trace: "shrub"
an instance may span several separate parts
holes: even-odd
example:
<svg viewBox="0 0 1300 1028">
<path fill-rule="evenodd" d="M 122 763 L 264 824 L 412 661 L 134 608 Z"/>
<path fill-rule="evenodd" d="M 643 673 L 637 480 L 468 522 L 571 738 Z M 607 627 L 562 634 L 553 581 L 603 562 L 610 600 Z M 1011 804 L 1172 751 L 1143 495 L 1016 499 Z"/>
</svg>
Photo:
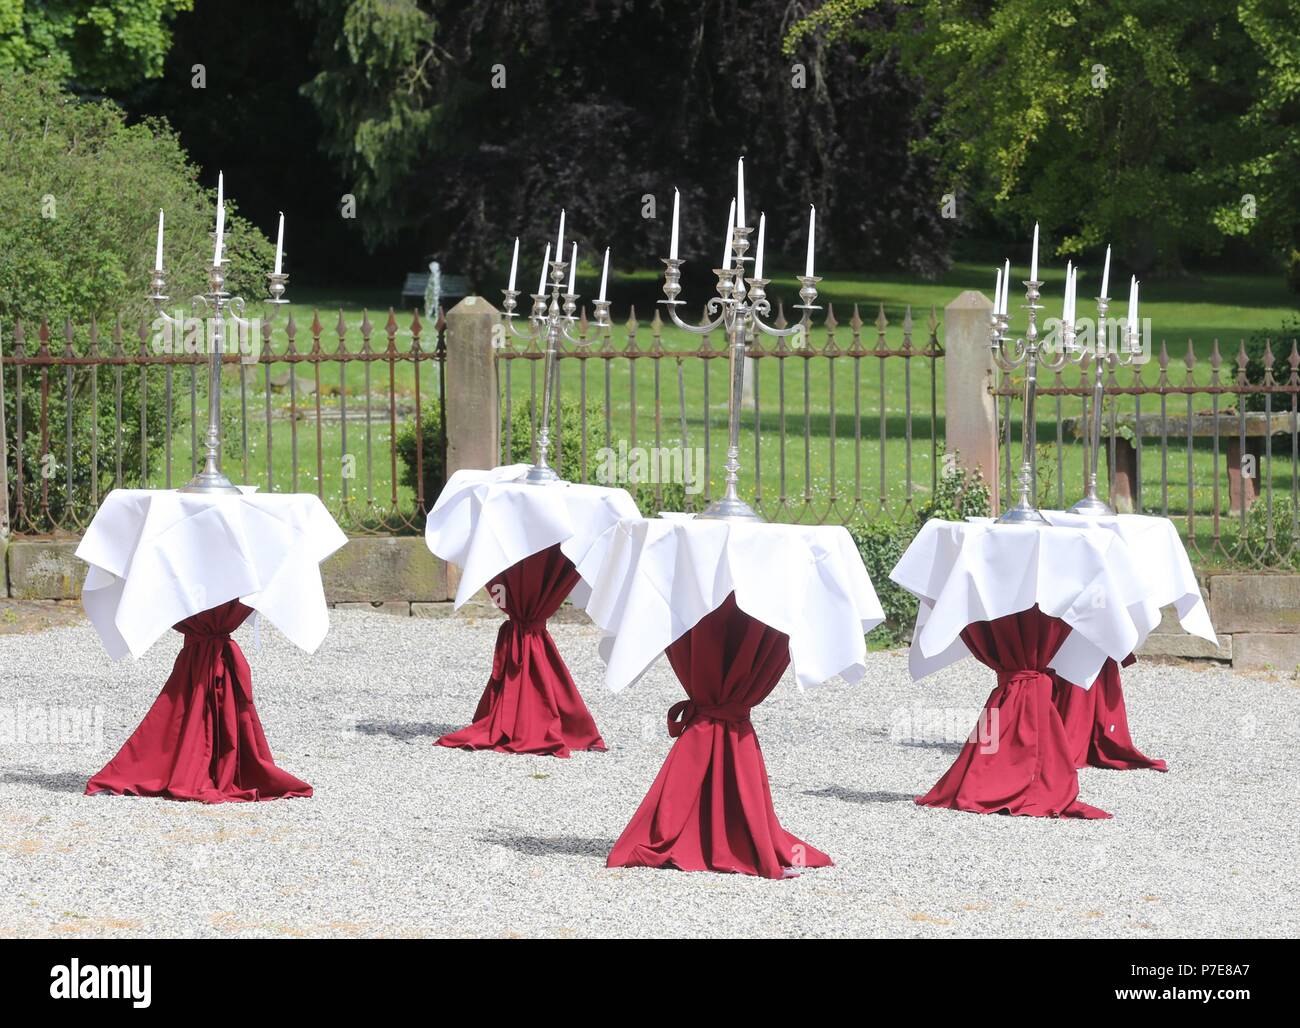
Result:
<svg viewBox="0 0 1300 1028">
<path fill-rule="evenodd" d="M 1300 570 L 1300 539 L 1295 530 L 1296 509 L 1291 499 L 1285 496 L 1275 496 L 1272 502 L 1271 526 L 1273 538 L 1270 546 L 1269 539 L 1270 519 L 1267 501 L 1262 497 L 1251 506 L 1247 514 L 1245 532 L 1242 538 L 1238 555 L 1245 563 L 1283 570 L 1288 569 Z"/>
<path fill-rule="evenodd" d="M 915 519 L 860 521 L 848 526 L 869 573 L 885 614 L 885 621 L 868 636 L 869 644 L 877 646 L 898 644 L 909 638 L 916 615 L 917 601 L 913 595 L 894 583 L 888 576 L 923 524 L 931 518 L 960 521 L 968 517 L 988 516 L 991 508 L 989 490 L 979 474 L 955 465 L 940 476 L 935 494 L 930 501 L 917 509 Z"/>
<path fill-rule="evenodd" d="M 1245 344 L 1247 358 L 1246 379 L 1249 384 L 1262 385 L 1264 380 L 1264 359 L 1266 344 L 1271 343 L 1274 361 L 1273 368 L 1274 382 L 1283 386 L 1288 382 L 1290 369 L 1287 362 L 1290 352 L 1291 340 L 1300 337 L 1300 318 L 1290 317 L 1283 320 L 1278 332 L 1260 332 L 1253 335 Z M 1226 362 L 1225 372 L 1222 377 L 1226 383 L 1235 383 L 1237 374 L 1237 353 L 1225 354 Z M 1266 406 L 1264 393 L 1245 394 L 1244 407 L 1250 411 L 1264 411 Z M 1289 398 L 1284 394 L 1273 394 L 1272 407 L 1274 412 L 1289 409 Z"/>
<path fill-rule="evenodd" d="M 165 267 L 169 270 L 168 289 L 178 305 L 206 287 L 205 261 L 210 262 L 214 194 L 199 185 L 197 171 L 166 124 L 152 120 L 128 125 L 121 109 L 106 101 L 83 102 L 47 75 L 0 71 L 0 345 L 12 355 L 15 322 L 23 321 L 27 353 L 35 353 L 40 318 L 49 317 L 52 352 L 63 351 L 63 319 L 71 319 L 77 332 L 76 353 L 85 353 L 85 328 L 93 317 L 99 320 L 101 352 L 110 352 L 112 320 L 120 313 L 128 353 L 138 346 L 135 330 L 141 317 L 154 317 L 144 298 L 153 257 L 158 208 L 166 209 Z M 72 408 L 73 495 L 84 502 L 90 498 L 90 425 L 98 426 L 100 493 L 112 486 L 116 469 L 114 441 L 118 434 L 111 369 L 99 369 L 98 411 L 90 408 L 90 369 L 56 369 L 48 373 L 48 451 L 55 463 L 41 462 L 40 373 L 31 368 L 23 378 L 25 487 L 23 501 L 28 510 L 38 510 L 43 474 L 49 477 L 51 514 L 57 519 L 66 515 L 67 404 Z M 165 440 L 164 378 L 157 369 L 147 376 L 147 392 L 141 412 L 140 367 L 123 367 L 122 471 L 126 484 L 140 483 L 146 467 L 157 467 Z M 227 217 L 228 289 L 261 297 L 273 254 L 267 239 L 236 214 L 230 204 Z M 16 483 L 16 372 L 7 371 L 5 396 L 11 483 Z M 139 440 L 142 412 L 147 426 L 143 454 Z M 11 512 L 18 504 L 18 489 L 12 487 Z"/>
<path fill-rule="evenodd" d="M 436 399 L 422 405 L 421 426 L 423 435 L 424 493 L 426 507 L 431 507 L 446 482 L 446 448 L 442 433 L 441 407 Z M 553 436 L 549 462 L 566 481 L 581 481 L 581 452 L 582 438 L 581 405 L 575 401 L 563 400 L 560 405 L 560 437 L 559 460 L 557 464 L 555 442 Z M 508 412 L 503 412 L 502 439 L 504 443 L 507 418 L 510 426 L 510 450 L 503 463 L 533 463 L 532 404 L 526 399 L 516 400 Z M 416 486 L 416 422 L 412 419 L 399 427 L 396 446 L 401 463 L 401 483 L 414 490 Z M 588 427 L 598 423 L 601 413 L 598 407 L 589 405 L 587 415 Z M 589 449 L 589 472 L 594 466 L 594 451 Z"/>
</svg>

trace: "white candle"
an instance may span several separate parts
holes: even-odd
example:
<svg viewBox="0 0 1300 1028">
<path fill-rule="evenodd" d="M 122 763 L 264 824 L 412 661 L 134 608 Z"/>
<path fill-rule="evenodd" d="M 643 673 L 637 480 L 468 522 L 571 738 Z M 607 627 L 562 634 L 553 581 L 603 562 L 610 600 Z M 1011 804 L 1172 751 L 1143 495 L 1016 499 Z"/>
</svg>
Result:
<svg viewBox="0 0 1300 1028">
<path fill-rule="evenodd" d="M 606 247 L 600 288 L 599 299 L 603 302 L 607 297 L 607 285 L 609 269 L 609 262 L 610 248 Z"/>
<path fill-rule="evenodd" d="M 1078 270 L 1075 266 L 1071 271 L 1069 286 L 1069 324 L 1074 325 L 1077 320 L 1077 282 Z"/>
<path fill-rule="evenodd" d="M 754 279 L 762 279 L 763 275 L 763 266 L 765 242 L 765 213 L 761 213 L 758 230 L 758 236 L 755 265 L 754 274 Z"/>
<path fill-rule="evenodd" d="M 555 248 L 556 260 L 562 260 L 565 222 L 565 210 L 562 208 Z"/>
<path fill-rule="evenodd" d="M 738 159 L 737 174 L 736 222 L 737 226 L 745 226 L 745 201 L 743 156 Z"/>
<path fill-rule="evenodd" d="M 1006 314 L 1008 309 L 1009 285 L 1010 281 L 1010 270 L 1009 259 L 1005 259 L 1004 264 L 1002 297 L 1001 308 L 999 313 Z"/>
<path fill-rule="evenodd" d="M 1111 247 L 1108 245 L 1105 257 L 1100 296 L 1104 298 L 1108 298 L 1108 289 L 1111 254 Z"/>
<path fill-rule="evenodd" d="M 1073 271 L 1072 262 L 1067 261 L 1067 268 L 1063 293 L 1063 306 L 1061 318 L 1062 325 L 1068 324 L 1070 315 L 1070 295 Z"/>
<path fill-rule="evenodd" d="M 157 233 L 155 261 L 155 270 L 161 272 L 163 268 L 163 249 L 164 227 L 164 214 L 162 209 L 160 209 Z"/>
<path fill-rule="evenodd" d="M 280 212 L 279 217 L 275 258 L 274 273 L 278 275 L 281 274 L 282 267 L 284 225 L 284 214 Z"/>
<path fill-rule="evenodd" d="M 1002 267 L 995 268 L 996 275 L 995 282 L 995 295 L 993 303 L 993 311 L 996 315 L 1001 312 L 1002 294 L 1003 283 L 1002 282 Z"/>
<path fill-rule="evenodd" d="M 544 294 L 546 290 L 546 284 L 550 261 L 551 251 L 551 244 L 548 242 L 546 249 L 540 278 L 537 291 L 538 294 Z"/>
<path fill-rule="evenodd" d="M 1130 317 L 1131 322 L 1135 335 L 1135 339 L 1139 337 L 1140 330 L 1138 309 L 1139 305 L 1139 283 L 1134 279 L 1132 290 L 1132 299 Z"/>
<path fill-rule="evenodd" d="M 1038 261 L 1039 239 L 1039 226 L 1036 221 L 1034 230 L 1032 252 L 1030 276 L 1031 281 L 1038 281 Z"/>
<path fill-rule="evenodd" d="M 577 255 L 576 241 L 572 245 L 568 289 L 568 294 L 575 294 Z"/>
<path fill-rule="evenodd" d="M 515 291 L 520 244 L 519 236 L 515 238 L 511 265 L 509 277 L 508 291 Z"/>
<path fill-rule="evenodd" d="M 221 265 L 224 230 L 224 196 L 223 173 L 219 173 L 216 224 L 216 237 L 214 257 L 214 265 Z"/>
<path fill-rule="evenodd" d="M 1135 325 L 1137 298 L 1137 283 L 1136 276 L 1132 276 L 1131 279 L 1127 315 L 1127 322 L 1130 332 L 1134 330 Z"/>
<path fill-rule="evenodd" d="M 723 261 L 722 267 L 725 269 L 731 269 L 733 233 L 735 224 L 736 203 L 734 197 L 729 210 L 727 230 L 725 239 Z"/>
<path fill-rule="evenodd" d="M 672 221 L 670 251 L 670 259 L 677 259 L 678 255 L 679 231 L 679 212 L 680 194 L 676 187 L 674 190 L 674 200 Z"/>
<path fill-rule="evenodd" d="M 814 271 L 815 227 L 815 206 L 810 205 L 809 225 L 806 258 L 806 262 L 805 277 L 813 277 Z"/>
</svg>

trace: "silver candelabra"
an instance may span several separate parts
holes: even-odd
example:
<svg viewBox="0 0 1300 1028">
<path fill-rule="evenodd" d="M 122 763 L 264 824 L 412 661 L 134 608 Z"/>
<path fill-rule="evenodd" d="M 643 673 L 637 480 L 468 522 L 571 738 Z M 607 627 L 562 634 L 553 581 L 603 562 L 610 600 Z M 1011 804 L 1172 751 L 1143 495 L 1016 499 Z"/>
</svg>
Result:
<svg viewBox="0 0 1300 1028">
<path fill-rule="evenodd" d="M 780 329 L 763 321 L 771 309 L 764 290 L 770 279 L 748 278 L 744 274 L 751 227 L 739 225 L 732 230 L 729 267 L 712 269 L 718 278 L 717 295 L 707 301 L 704 317 L 713 319 L 704 324 L 694 325 L 684 322 L 678 315 L 681 267 L 684 261 L 675 257 L 664 259 L 665 271 L 663 291 L 666 299 L 658 301 L 666 306 L 672 322 L 685 331 L 702 335 L 723 328 L 727 340 L 729 363 L 729 391 L 728 396 L 729 438 L 724 496 L 712 502 L 697 518 L 724 520 L 761 521 L 761 517 L 738 496 L 739 460 L 739 434 L 745 357 L 750 344 L 760 332 L 775 337 L 791 337 L 803 332 L 804 326 L 800 324 L 788 329 Z M 812 302 L 817 298 L 816 284 L 821 278 L 802 274 L 799 294 L 802 302 L 794 307 L 806 312 L 821 309 Z"/>
<path fill-rule="evenodd" d="M 521 331 L 515 324 L 517 301 L 521 291 L 514 289 L 503 290 L 506 323 L 512 336 L 529 341 L 544 339 L 543 395 L 536 443 L 537 457 L 524 478 L 530 484 L 545 484 L 559 481 L 559 475 L 548 463 L 550 443 L 550 414 L 558 345 L 562 338 L 575 345 L 586 343 L 571 332 L 576 320 L 578 293 L 562 290 L 569 264 L 562 259 L 550 260 L 550 283 L 545 292 L 531 294 L 532 306 L 528 316 L 529 330 Z M 610 327 L 609 311 L 610 301 L 597 298 L 594 302 L 597 328 Z"/>
<path fill-rule="evenodd" d="M 1025 371 L 1024 409 L 1022 427 L 1022 463 L 1018 478 L 1019 494 L 1017 503 L 1002 514 L 996 521 L 1005 524 L 1047 524 L 1046 520 L 1036 507 L 1035 485 L 1037 372 L 1040 367 L 1048 371 L 1058 371 L 1068 363 L 1082 360 L 1083 352 L 1077 344 L 1075 323 L 1061 323 L 1061 346 L 1055 354 L 1045 349 L 1040 341 L 1037 323 L 1042 282 L 1033 278 L 1024 282 L 1027 302 L 1022 306 L 1027 312 L 1028 323 L 1023 339 L 1008 337 L 1009 315 L 995 310 L 991 315 L 990 344 L 995 361 L 1003 371 L 1010 372 L 1022 367 Z"/>
<path fill-rule="evenodd" d="M 1087 439 L 1089 469 L 1084 496 L 1070 508 L 1071 512 L 1087 516 L 1113 515 L 1115 511 L 1098 496 L 1097 485 L 1103 411 L 1105 366 L 1109 363 L 1125 366 L 1131 366 L 1141 352 L 1140 337 L 1126 317 L 1123 332 L 1123 344 L 1114 348 L 1110 347 L 1110 334 L 1107 319 L 1109 297 L 1096 297 L 1098 316 L 1094 341 L 1092 395 L 1092 412 Z"/>
<path fill-rule="evenodd" d="M 236 494 L 240 491 L 221 470 L 221 367 L 225 346 L 225 322 L 227 317 L 234 321 L 241 336 L 249 333 L 253 321 L 244 318 L 245 302 L 242 297 L 233 296 L 225 290 L 223 262 L 214 262 L 208 270 L 208 292 L 191 297 L 191 311 L 196 317 L 201 312 L 207 314 L 205 336 L 208 348 L 208 416 L 203 467 L 179 492 L 213 494 Z M 178 330 L 183 331 L 184 319 L 171 316 L 166 309 L 168 301 L 164 272 L 156 268 L 151 275 L 149 299 L 175 337 Z M 272 271 L 268 276 L 270 295 L 264 302 L 272 306 L 272 318 L 277 307 L 289 302 L 284 298 L 288 275 Z"/>
</svg>

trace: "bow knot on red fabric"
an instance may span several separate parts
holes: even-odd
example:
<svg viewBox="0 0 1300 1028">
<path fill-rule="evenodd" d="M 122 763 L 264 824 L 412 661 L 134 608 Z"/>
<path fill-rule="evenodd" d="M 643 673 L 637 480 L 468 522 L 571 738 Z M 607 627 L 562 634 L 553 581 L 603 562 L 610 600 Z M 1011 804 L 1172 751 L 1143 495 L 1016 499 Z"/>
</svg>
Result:
<svg viewBox="0 0 1300 1028">
<path fill-rule="evenodd" d="M 499 629 L 494 654 L 492 678 L 500 682 L 508 671 L 517 672 L 521 669 L 523 657 L 523 643 L 526 636 L 545 631 L 546 619 L 524 620 L 507 617 Z"/>
<path fill-rule="evenodd" d="M 667 728 L 669 736 L 673 738 L 679 737 L 690 723 L 700 717 L 722 722 L 737 723 L 748 722 L 752 707 L 737 703 L 714 705 L 697 704 L 688 699 L 680 701 L 669 708 L 667 715 Z"/>
<path fill-rule="evenodd" d="M 999 687 L 1006 689 L 1013 685 L 1031 686 L 1037 684 L 1044 684 L 1050 688 L 1053 682 L 1052 673 L 1029 669 L 1020 669 L 1013 671 L 998 670 L 998 681 Z"/>
</svg>

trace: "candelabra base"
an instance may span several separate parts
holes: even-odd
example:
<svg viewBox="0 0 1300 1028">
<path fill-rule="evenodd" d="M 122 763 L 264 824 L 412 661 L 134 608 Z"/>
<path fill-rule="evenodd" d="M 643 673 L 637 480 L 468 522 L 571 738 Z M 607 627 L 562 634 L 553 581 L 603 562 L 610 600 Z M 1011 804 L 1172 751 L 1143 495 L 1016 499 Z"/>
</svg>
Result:
<svg viewBox="0 0 1300 1028">
<path fill-rule="evenodd" d="M 733 521 L 755 523 L 761 523 L 765 520 L 742 500 L 732 497 L 723 497 L 713 502 L 703 511 L 696 515 L 696 519 Z"/>
<path fill-rule="evenodd" d="M 1077 502 L 1069 509 L 1070 513 L 1090 517 L 1113 516 L 1116 512 L 1103 501 L 1094 496 L 1086 496 Z"/>
<path fill-rule="evenodd" d="M 532 465 L 524 477 L 524 481 L 529 484 L 553 484 L 561 481 L 559 475 L 549 465 Z"/>
<path fill-rule="evenodd" d="M 238 495 L 241 491 L 237 486 L 233 485 L 225 475 L 219 472 L 201 471 L 188 483 L 177 491 L 184 493 L 218 495 Z"/>
<path fill-rule="evenodd" d="M 1027 506 L 1017 506 L 1006 511 L 997 519 L 996 524 L 1019 524 L 1042 525 L 1048 524 L 1047 520 L 1037 509 Z"/>
</svg>

